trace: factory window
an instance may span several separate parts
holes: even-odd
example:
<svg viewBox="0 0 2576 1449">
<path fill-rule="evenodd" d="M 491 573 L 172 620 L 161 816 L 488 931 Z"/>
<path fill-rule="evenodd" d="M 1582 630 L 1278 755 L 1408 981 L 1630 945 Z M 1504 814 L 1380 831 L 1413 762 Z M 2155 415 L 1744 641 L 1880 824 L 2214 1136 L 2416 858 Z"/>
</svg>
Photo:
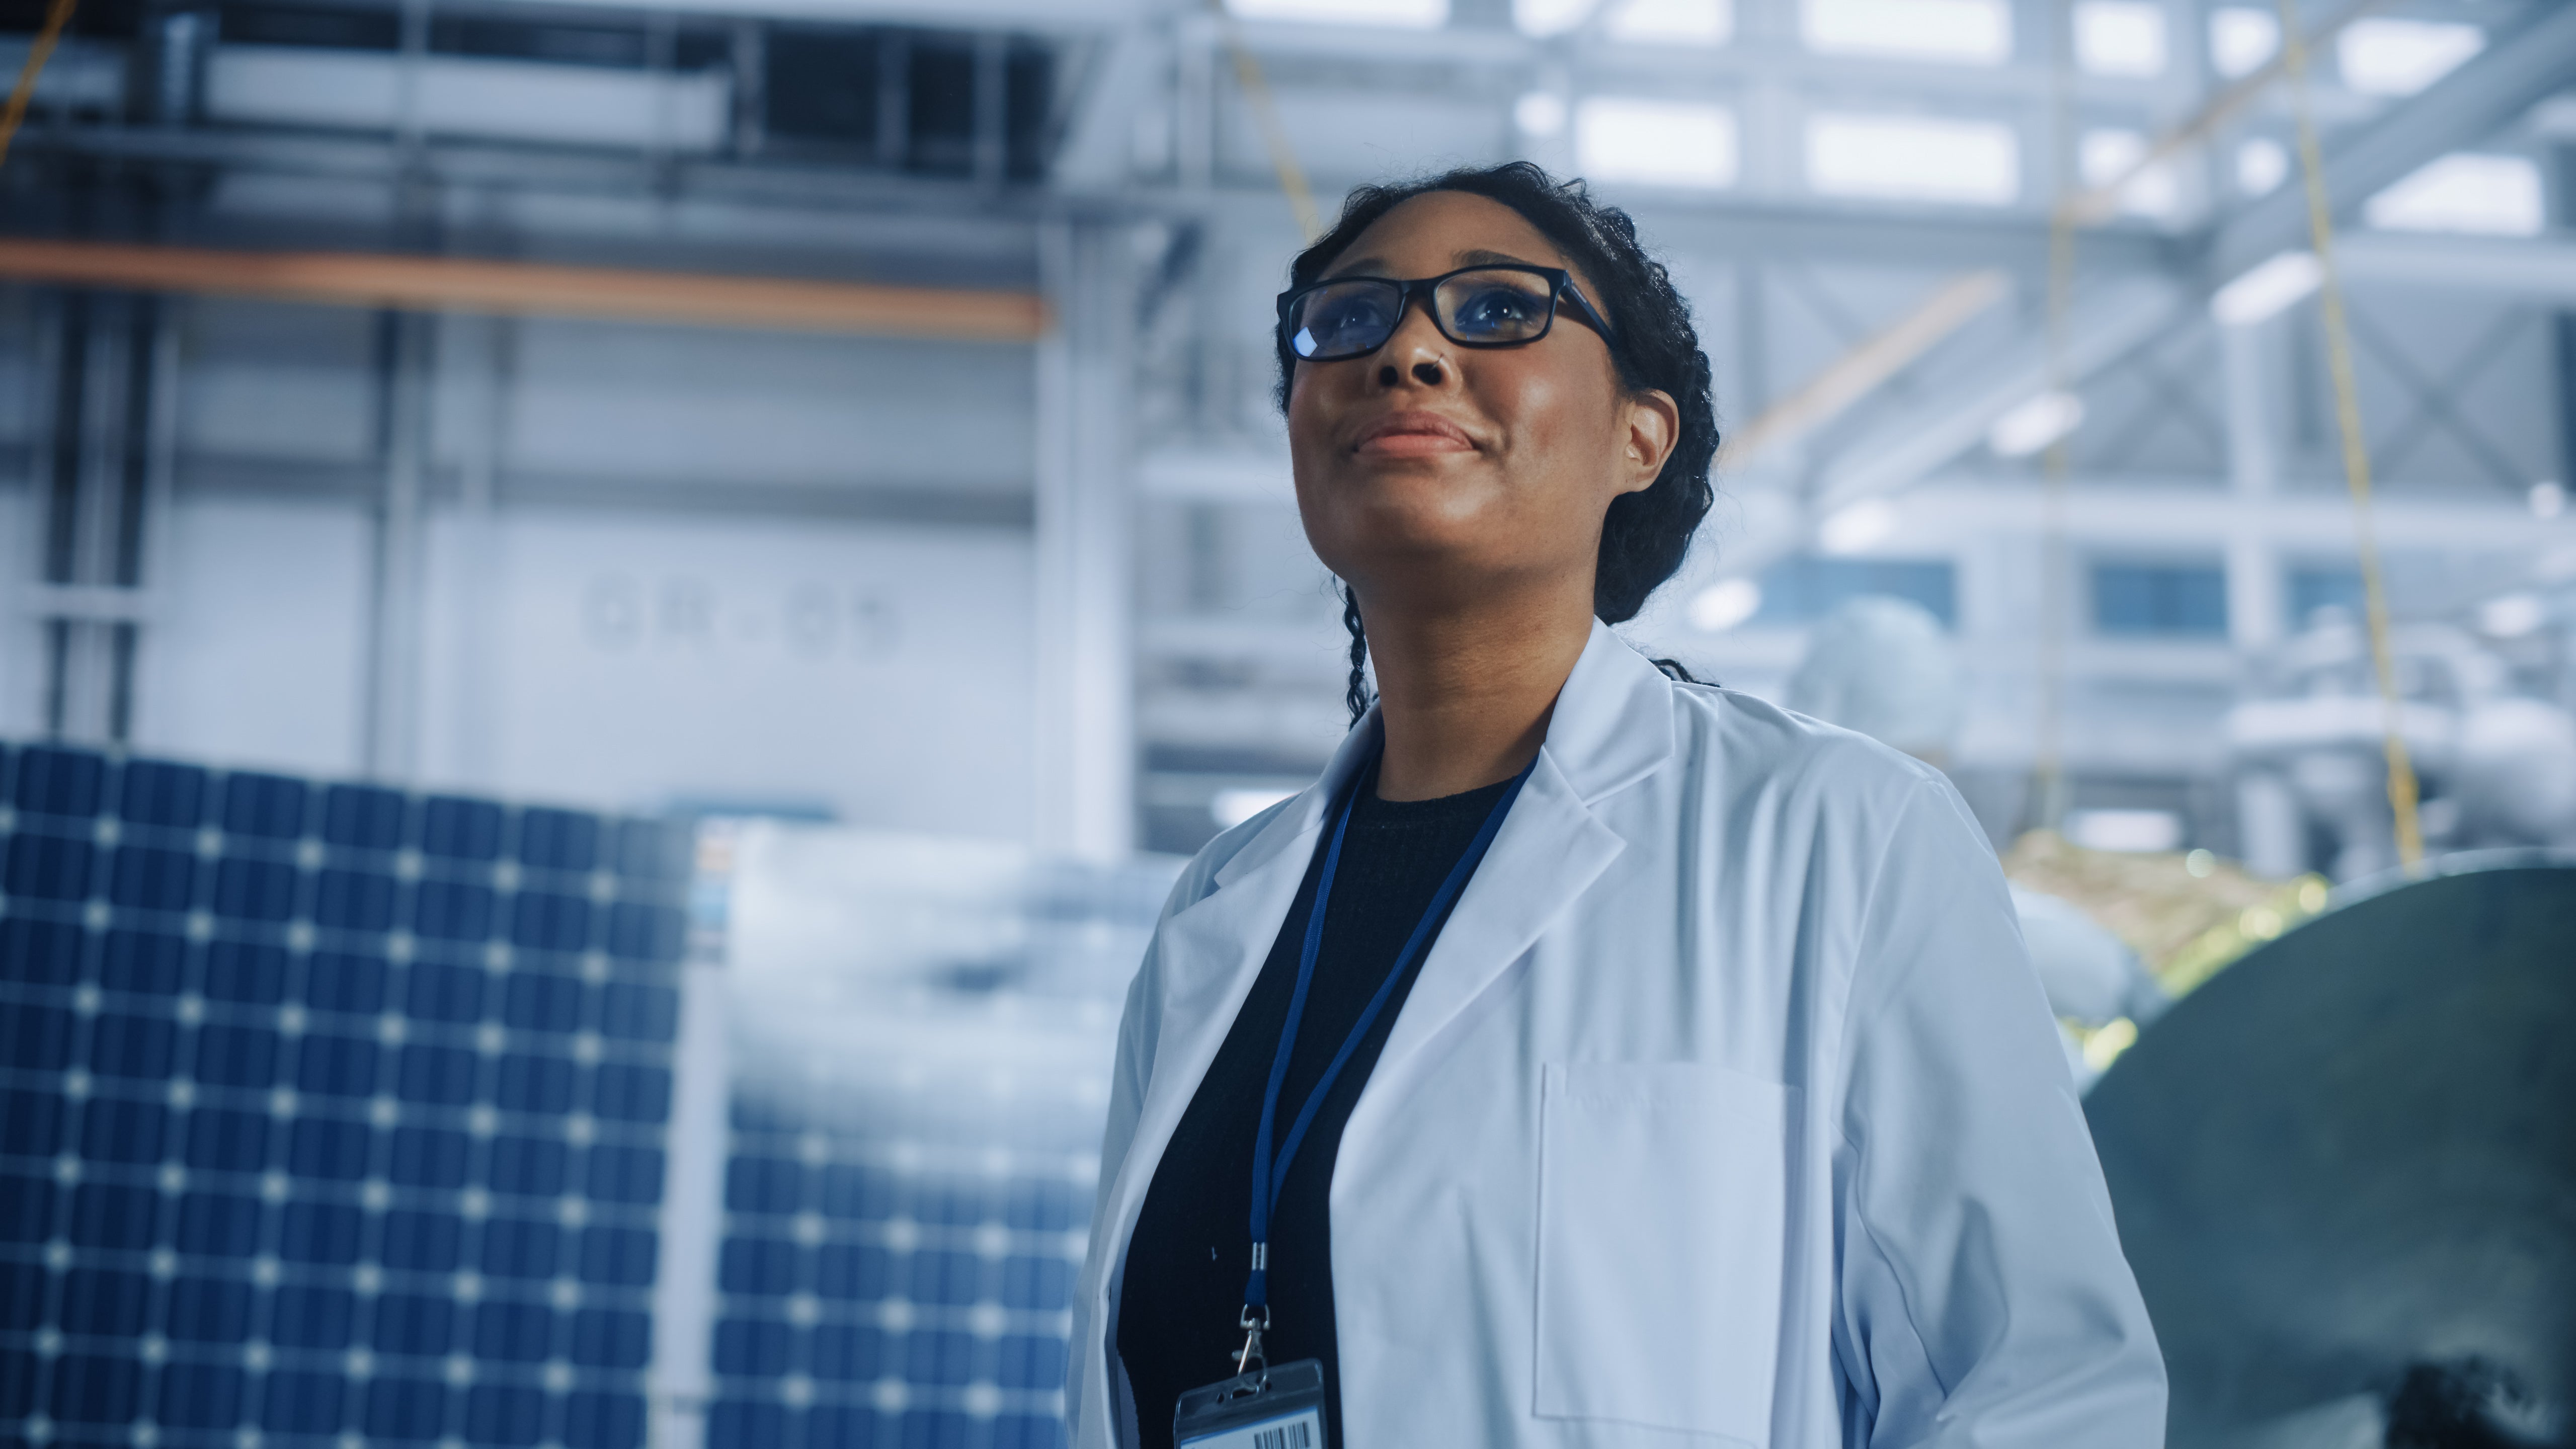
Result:
<svg viewBox="0 0 2576 1449">
<path fill-rule="evenodd" d="M 2456 153 L 2430 163 L 2370 198 L 2364 210 L 2370 225 L 2386 229 L 2532 237 L 2542 230 L 2545 218 L 2542 184 L 2536 166 L 2521 156 Z"/>
<path fill-rule="evenodd" d="M 2168 215 L 2175 209 L 2178 198 L 2176 175 L 2170 165 L 2161 161 L 2148 162 L 2148 140 L 2142 132 L 2122 129 L 2084 131 L 2079 144 L 2079 167 L 2085 185 L 2097 187 L 2118 184 L 2120 210 L 2152 216 Z"/>
<path fill-rule="evenodd" d="M 1806 134 L 1809 184 L 1820 194 L 1887 199 L 2002 204 L 2015 200 L 2019 190 L 2017 139 L 2011 129 L 2001 123 L 1828 113 L 1811 117 Z"/>
<path fill-rule="evenodd" d="M 2209 20 L 2211 57 L 2220 74 L 2233 78 L 2248 74 L 2272 60 L 2279 47 L 2280 32 L 2277 16 L 2268 9 L 2224 8 L 2212 11 Z"/>
<path fill-rule="evenodd" d="M 1818 52 L 1886 56 L 1955 63 L 1996 65 L 2011 58 L 2011 11 L 2002 0 L 1806 0 L 1802 7 L 1802 32 L 1807 45 Z"/>
<path fill-rule="evenodd" d="M 2216 564 L 2098 563 L 2091 570 L 2094 628 L 2106 635 L 2223 638 L 2227 632 L 2225 575 Z"/>
<path fill-rule="evenodd" d="M 1245 19 L 1302 21 L 1422 29 L 1436 29 L 1447 22 L 1449 0 L 1227 0 L 1227 10 Z"/>
<path fill-rule="evenodd" d="M 1760 582 L 1760 606 L 1753 620 L 1764 625 L 1797 625 L 1821 618 L 1851 599 L 1871 595 L 1904 598 L 1924 607 L 1946 626 L 1955 625 L 1957 616 L 1955 565 L 1945 560 L 1828 558 L 1802 555 L 1786 559 L 1766 570 Z"/>
<path fill-rule="evenodd" d="M 2420 92 L 2484 48 L 2485 34 L 2472 24 L 2392 18 L 2371 18 L 2355 21 L 2337 39 L 2337 63 L 2346 87 L 2375 95 L 2404 96 Z"/>
<path fill-rule="evenodd" d="M 2364 592 L 2359 570 L 2350 566 L 2315 566 L 2290 569 L 2284 592 L 2287 626 L 2294 631 L 2309 627 L 2319 609 L 2341 609 L 2357 620 L 2364 609 Z"/>
<path fill-rule="evenodd" d="M 2165 22 L 2161 6 L 2140 0 L 2088 0 L 2074 10 L 2074 45 L 2078 63 L 2090 73 L 2126 77 L 2155 77 L 2164 71 L 2167 61 Z"/>
<path fill-rule="evenodd" d="M 1734 183 L 1737 170 L 1737 134 L 1733 115 L 1722 107 L 1700 104 L 1603 97 L 1584 100 L 1576 112 L 1576 141 L 1579 167 L 1586 176 L 1599 181 L 1691 187 L 1722 187 Z"/>
<path fill-rule="evenodd" d="M 1733 8 L 1730 0 L 1618 0 L 1606 15 L 1603 28 L 1610 39 L 1626 43 L 1720 45 L 1732 36 Z"/>
</svg>

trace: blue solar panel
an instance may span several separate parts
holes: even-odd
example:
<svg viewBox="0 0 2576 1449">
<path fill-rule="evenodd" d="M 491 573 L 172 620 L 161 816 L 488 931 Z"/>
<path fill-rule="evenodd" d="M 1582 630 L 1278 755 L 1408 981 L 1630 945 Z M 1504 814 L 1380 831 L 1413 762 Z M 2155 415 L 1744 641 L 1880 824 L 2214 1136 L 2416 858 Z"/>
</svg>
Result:
<svg viewBox="0 0 2576 1449">
<path fill-rule="evenodd" d="M 269 1449 L 395 1443 L 633 1449 L 642 1443 L 687 883 L 681 837 L 660 824 L 44 747 L 0 749 L 0 1420 L 16 1443 Z"/>
</svg>

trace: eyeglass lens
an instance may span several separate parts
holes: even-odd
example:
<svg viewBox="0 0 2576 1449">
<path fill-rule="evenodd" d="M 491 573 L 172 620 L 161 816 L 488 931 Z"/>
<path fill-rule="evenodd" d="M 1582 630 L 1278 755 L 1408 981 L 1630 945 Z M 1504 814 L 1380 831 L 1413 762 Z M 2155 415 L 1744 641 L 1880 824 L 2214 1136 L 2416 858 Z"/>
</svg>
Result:
<svg viewBox="0 0 2576 1449">
<path fill-rule="evenodd" d="M 1554 294 L 1547 277 L 1533 272 L 1499 269 L 1463 272 L 1442 280 L 1431 294 L 1432 312 L 1438 329 L 1453 340 L 1468 345 L 1503 345 L 1534 340 L 1547 332 L 1554 309 Z M 1397 284 L 1377 279 L 1356 279 L 1320 287 L 1298 300 L 1289 318 L 1291 346 L 1301 358 L 1327 361 L 1376 351 L 1400 324 L 1404 293 Z"/>
</svg>

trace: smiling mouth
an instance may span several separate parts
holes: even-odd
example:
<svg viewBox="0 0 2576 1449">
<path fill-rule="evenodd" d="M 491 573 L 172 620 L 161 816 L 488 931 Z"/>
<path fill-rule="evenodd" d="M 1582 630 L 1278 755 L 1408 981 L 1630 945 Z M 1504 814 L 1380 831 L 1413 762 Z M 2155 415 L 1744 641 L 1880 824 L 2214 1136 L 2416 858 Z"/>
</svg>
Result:
<svg viewBox="0 0 2576 1449">
<path fill-rule="evenodd" d="M 1471 451 L 1475 446 L 1464 430 L 1445 420 L 1423 413 L 1394 415 L 1364 429 L 1352 450 L 1362 456 L 1407 457 Z"/>
</svg>

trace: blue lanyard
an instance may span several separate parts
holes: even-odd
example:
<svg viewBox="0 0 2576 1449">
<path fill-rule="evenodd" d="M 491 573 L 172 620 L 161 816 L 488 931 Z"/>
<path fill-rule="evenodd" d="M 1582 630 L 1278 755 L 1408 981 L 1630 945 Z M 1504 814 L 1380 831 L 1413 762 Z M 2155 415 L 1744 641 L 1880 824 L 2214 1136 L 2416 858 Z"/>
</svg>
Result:
<svg viewBox="0 0 2576 1449">
<path fill-rule="evenodd" d="M 1509 784 L 1456 864 L 1445 878 L 1381 983 L 1300 1109 L 1274 1159 L 1272 1149 L 1276 1113 L 1320 949 L 1330 895 L 1356 795 L 1370 778 L 1364 769 L 1342 804 L 1320 875 L 1303 938 L 1296 981 L 1266 1087 L 1255 1146 L 1250 1216 L 1252 1264 L 1245 1292 L 1245 1326 L 1252 1326 L 1255 1309 L 1267 1326 L 1266 1285 L 1270 1225 L 1289 1167 L 1328 1091 L 1392 995 L 1394 987 L 1484 856 L 1536 762 L 1535 758 Z"/>
</svg>

